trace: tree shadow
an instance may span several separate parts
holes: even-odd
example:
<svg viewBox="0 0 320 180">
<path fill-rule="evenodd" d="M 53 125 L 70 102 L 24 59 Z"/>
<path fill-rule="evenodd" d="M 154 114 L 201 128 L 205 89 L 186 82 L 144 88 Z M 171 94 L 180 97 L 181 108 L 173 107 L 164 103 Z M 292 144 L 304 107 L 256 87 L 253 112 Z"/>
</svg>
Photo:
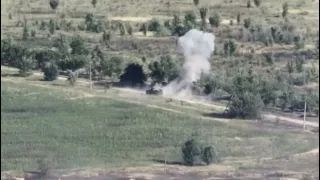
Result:
<svg viewBox="0 0 320 180">
<path fill-rule="evenodd" d="M 219 118 L 230 119 L 235 118 L 235 116 L 230 114 L 231 113 L 218 113 L 215 112 L 211 113 L 204 113 L 203 116 L 208 117 L 215 118 Z"/>
<path fill-rule="evenodd" d="M 168 161 L 156 159 L 152 159 L 152 161 L 157 163 L 164 164 L 173 165 L 177 165 L 188 166 L 183 163 L 184 162 L 176 161 Z"/>
</svg>

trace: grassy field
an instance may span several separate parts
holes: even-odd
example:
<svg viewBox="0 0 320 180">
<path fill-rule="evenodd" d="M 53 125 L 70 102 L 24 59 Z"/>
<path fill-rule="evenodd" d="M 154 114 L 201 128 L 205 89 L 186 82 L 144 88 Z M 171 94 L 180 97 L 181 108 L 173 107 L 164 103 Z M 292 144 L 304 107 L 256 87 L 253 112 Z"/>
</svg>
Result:
<svg viewBox="0 0 320 180">
<path fill-rule="evenodd" d="M 36 166 L 37 160 L 50 158 L 54 160 L 56 167 L 61 168 L 90 167 L 112 167 L 120 165 L 151 164 L 153 159 L 164 160 L 165 149 L 168 161 L 180 161 L 180 147 L 186 139 L 193 137 L 207 144 L 214 145 L 218 150 L 222 158 L 233 157 L 239 158 L 244 157 L 262 158 L 267 157 L 278 157 L 306 151 L 318 146 L 318 137 L 311 137 L 306 134 L 293 132 L 281 132 L 280 130 L 264 131 L 252 125 L 240 126 L 212 121 L 195 119 L 188 116 L 145 107 L 110 99 L 104 99 L 94 97 L 75 100 L 69 99 L 77 96 L 77 92 L 71 93 L 52 88 L 49 92 L 45 87 L 36 87 L 26 83 L 17 83 L 2 81 L 1 96 L 1 167 L 2 171 L 7 170 L 33 170 Z M 240 142 L 236 137 L 242 139 Z"/>
<path fill-rule="evenodd" d="M 285 165 L 291 171 L 298 171 L 294 165 L 305 167 L 305 172 L 308 166 L 318 166 L 320 162 L 314 162 L 315 158 L 302 161 L 306 164 L 299 164 L 301 160 L 273 159 L 303 152 L 319 147 L 319 138 L 316 134 L 302 132 L 295 127 L 284 123 L 278 127 L 271 123 L 260 126 L 254 122 L 208 117 L 204 117 L 205 113 L 217 112 L 221 113 L 223 109 L 180 101 L 168 102 L 168 98 L 144 96 L 112 88 L 106 92 L 96 85 L 90 92 L 87 85 L 67 86 L 65 81 L 59 80 L 52 82 L 42 81 L 42 76 L 21 77 L 5 76 L 1 66 L 1 172 L 37 170 L 38 160 L 50 159 L 55 169 L 86 168 L 101 167 L 107 169 L 120 166 L 129 167 L 140 165 L 154 165 L 159 160 L 181 161 L 181 146 L 187 139 L 194 138 L 207 145 L 212 145 L 216 147 L 222 159 L 222 164 L 234 165 L 233 161 L 241 161 L 236 172 L 245 160 L 250 159 L 257 161 L 264 158 L 272 158 L 271 162 L 264 164 L 252 164 L 241 168 L 253 170 L 267 168 L 279 170 Z M 241 71 L 246 72 L 251 67 L 255 75 L 262 75 L 273 80 L 282 76 L 284 84 L 291 78 L 302 79 L 306 72 L 314 72 L 314 77 L 299 85 L 293 85 L 294 92 L 304 93 L 307 88 L 311 89 L 315 94 L 319 94 L 319 53 L 315 46 L 316 40 L 319 40 L 319 0 L 266 0 L 257 8 L 252 1 L 251 8 L 247 8 L 247 0 L 201 0 L 198 6 L 194 5 L 192 0 L 98 0 L 97 8 L 93 8 L 90 0 L 77 0 L 61 1 L 56 11 L 50 8 L 48 1 L 38 0 L 19 1 L 15 0 L 1 0 L 1 39 L 9 37 L 29 48 L 53 48 L 59 36 L 73 37 L 80 35 L 89 50 L 98 44 L 107 57 L 121 56 L 125 62 L 140 62 L 146 70 L 149 63 L 159 59 L 160 55 L 169 54 L 178 59 L 175 50 L 175 38 L 169 35 L 159 37 L 149 30 L 145 36 L 139 29 L 143 23 L 156 19 L 162 23 L 166 20 L 172 20 L 174 14 L 179 13 L 182 20 L 187 12 L 195 12 L 199 22 L 200 20 L 199 8 L 204 7 L 208 8 L 208 18 L 216 12 L 221 15 L 221 26 L 215 27 L 207 26 L 215 33 L 215 53 L 210 60 L 214 77 L 226 84 Z M 297 50 L 294 43 L 278 43 L 268 46 L 259 40 L 255 40 L 259 35 L 243 27 L 245 18 L 251 18 L 253 28 L 261 26 L 265 32 L 273 26 L 280 28 L 287 25 L 295 28 L 295 33 L 305 37 L 305 45 Z M 133 26 L 133 34 L 120 35 L 119 29 L 105 28 L 113 32 L 109 47 L 103 41 L 102 32 L 96 33 L 79 29 L 88 13 L 93 13 L 97 19 L 107 23 L 126 23 Z M 70 29 L 58 29 L 50 36 L 49 29 L 41 30 L 41 21 L 48 23 L 52 18 L 62 25 L 62 20 L 70 24 Z M 224 55 L 224 44 L 226 39 L 234 39 L 237 45 L 236 53 L 232 56 Z M 22 41 L 23 22 L 26 18 L 28 27 L 36 32 L 35 36 Z M 289 2 L 288 18 L 281 17 L 283 3 Z M 302 71 L 296 70 L 296 60 L 298 56 L 304 58 Z M 274 61 L 270 63 L 265 57 L 265 53 L 271 53 Z M 288 61 L 293 64 L 293 73 L 288 73 Z M 225 101 L 213 102 L 217 105 L 226 105 Z M 241 14 L 241 22 L 237 24 L 237 14 Z M 281 112 L 283 116 L 291 116 L 291 113 Z M 320 122 L 308 117 L 306 121 Z M 291 36 L 296 35 L 284 31 L 285 35 Z M 146 62 L 142 62 L 142 57 L 146 57 Z M 215 171 L 206 169 L 202 171 Z"/>
</svg>

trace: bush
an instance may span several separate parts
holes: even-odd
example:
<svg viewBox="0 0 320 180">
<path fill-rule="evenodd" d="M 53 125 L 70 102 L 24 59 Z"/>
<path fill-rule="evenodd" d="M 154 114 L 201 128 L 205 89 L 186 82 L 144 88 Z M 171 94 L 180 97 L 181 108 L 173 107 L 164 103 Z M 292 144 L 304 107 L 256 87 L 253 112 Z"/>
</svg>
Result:
<svg viewBox="0 0 320 180">
<path fill-rule="evenodd" d="M 92 0 L 92 4 L 95 9 L 97 2 L 97 0 Z"/>
<path fill-rule="evenodd" d="M 82 55 L 78 55 L 74 54 L 76 55 L 66 55 L 60 59 L 59 60 L 57 63 L 59 69 L 64 70 L 70 70 L 74 71 L 78 69 L 82 68 L 86 65 L 87 61 L 86 57 Z"/>
<path fill-rule="evenodd" d="M 303 72 L 303 65 L 305 62 L 305 58 L 300 56 L 296 56 L 298 57 L 295 57 L 295 61 L 296 67 L 297 72 Z"/>
<path fill-rule="evenodd" d="M 120 77 L 120 82 L 133 86 L 138 85 L 138 84 L 143 85 L 147 79 L 147 77 L 143 70 L 143 69 L 142 65 L 137 64 L 133 63 L 130 64 L 129 63 L 125 69 L 124 68 L 124 72 Z"/>
<path fill-rule="evenodd" d="M 101 70 L 104 76 L 105 75 L 106 75 L 110 77 L 114 74 L 114 76 L 115 74 L 118 78 L 121 73 L 122 73 L 123 69 L 123 65 L 124 61 L 121 57 L 111 57 L 110 59 L 102 60 L 101 63 Z"/>
<path fill-rule="evenodd" d="M 161 25 L 160 21 L 157 19 L 154 18 L 152 19 L 148 22 L 148 30 L 151 31 L 157 31 L 157 29 L 159 29 Z"/>
<path fill-rule="evenodd" d="M 233 98 L 232 98 L 230 103 L 228 112 L 230 116 L 235 117 L 237 117 L 245 119 L 250 118 L 248 119 L 255 118 L 259 118 L 261 114 L 260 113 L 263 107 L 263 103 L 261 98 L 259 94 L 255 94 L 251 92 L 247 91 L 243 92 L 241 92 L 234 94 Z"/>
<path fill-rule="evenodd" d="M 31 37 L 36 37 L 36 31 L 37 30 L 33 29 L 31 31 Z"/>
<path fill-rule="evenodd" d="M 224 51 L 225 55 L 230 56 L 232 56 L 235 52 L 237 48 L 237 45 L 235 40 L 231 39 L 227 40 L 224 42 Z"/>
<path fill-rule="evenodd" d="M 160 61 L 156 61 L 154 62 L 149 64 L 148 67 L 150 71 L 150 76 L 154 84 L 155 83 L 163 83 L 163 82 L 167 83 L 174 79 L 178 77 L 179 73 L 178 68 L 178 64 L 170 55 L 160 56 Z"/>
<path fill-rule="evenodd" d="M 74 36 L 70 44 L 71 50 L 72 48 L 71 54 L 83 55 L 87 55 L 89 52 L 84 43 L 84 41 L 80 36 L 76 36 L 75 38 Z"/>
<path fill-rule="evenodd" d="M 245 20 L 244 18 L 244 26 L 247 30 L 251 25 L 251 19 L 250 18 L 246 18 Z"/>
<path fill-rule="evenodd" d="M 21 56 L 23 57 L 18 58 L 17 61 L 17 66 L 19 69 L 19 75 L 22 76 L 26 76 L 30 75 L 30 72 L 33 67 L 34 69 L 35 62 L 32 56 L 33 55 L 27 54 L 23 55 Z"/>
<path fill-rule="evenodd" d="M 205 147 L 202 153 L 202 160 L 208 165 L 212 163 L 219 162 L 219 158 L 217 152 L 216 152 L 214 147 L 210 146 L 206 147 Z"/>
<path fill-rule="evenodd" d="M 199 162 L 199 161 L 201 157 L 201 148 L 199 144 L 194 140 L 193 139 L 185 142 L 182 148 L 183 160 L 186 165 L 192 166 Z"/>
<path fill-rule="evenodd" d="M 77 82 L 79 73 L 76 71 L 69 71 L 68 75 L 68 79 L 67 79 L 70 84 L 70 85 L 74 86 L 76 83 Z"/>
<path fill-rule="evenodd" d="M 50 7 L 54 10 L 58 7 L 59 3 L 59 0 L 50 0 L 49 3 Z"/>
<path fill-rule="evenodd" d="M 170 31 L 163 25 L 159 25 L 161 26 L 156 30 L 154 35 L 158 37 L 161 37 L 170 35 Z"/>
<path fill-rule="evenodd" d="M 44 73 L 44 80 L 47 81 L 52 81 L 56 80 L 59 74 L 58 66 L 54 63 L 52 62 L 48 62 L 43 66 L 42 70 Z"/>
<path fill-rule="evenodd" d="M 148 28 L 148 24 L 147 23 L 143 23 L 142 27 L 142 31 L 145 36 L 147 35 Z"/>
<path fill-rule="evenodd" d="M 209 17 L 209 22 L 212 26 L 219 27 L 221 22 L 221 18 L 219 14 L 218 13 L 214 13 L 212 17 Z"/>
<path fill-rule="evenodd" d="M 96 18 L 97 17 L 92 14 L 93 13 L 88 13 L 87 15 L 86 13 L 85 20 L 86 30 L 89 31 L 97 33 L 103 32 L 105 27 L 105 26 L 104 22 L 101 21 Z"/>
<path fill-rule="evenodd" d="M 23 28 L 22 36 L 22 40 L 26 41 L 27 39 L 28 41 L 29 35 L 29 27 L 28 29 L 27 24 L 25 24 Z"/>
<path fill-rule="evenodd" d="M 284 4 L 283 2 L 282 9 L 282 17 L 285 17 L 283 18 L 287 17 L 288 11 L 288 4 L 286 1 Z"/>
<path fill-rule="evenodd" d="M 186 27 L 191 26 L 190 29 L 196 26 L 196 18 L 197 18 L 194 12 L 188 12 L 186 13 L 184 19 L 185 17 L 184 24 Z"/>
<path fill-rule="evenodd" d="M 39 29 L 43 31 L 45 31 L 47 26 L 47 23 L 43 20 L 42 19 L 40 26 L 40 28 Z"/>
<path fill-rule="evenodd" d="M 193 0 L 195 6 L 198 6 L 199 4 L 199 0 Z"/>
<path fill-rule="evenodd" d="M 237 15 L 237 24 L 239 25 L 241 22 L 241 14 L 239 12 Z"/>
<path fill-rule="evenodd" d="M 120 36 L 124 36 L 126 33 L 126 28 L 124 24 L 125 23 L 121 23 L 120 22 L 119 27 Z"/>
<path fill-rule="evenodd" d="M 286 66 L 288 73 L 293 73 L 294 71 L 294 65 L 292 61 L 288 61 L 286 65 Z"/>
<path fill-rule="evenodd" d="M 247 3 L 247 8 L 251 8 L 251 0 L 248 0 Z"/>
<path fill-rule="evenodd" d="M 42 69 L 47 62 L 54 62 L 60 59 L 61 55 L 58 51 L 54 51 L 50 49 L 44 49 L 39 50 L 33 50 L 34 57 L 36 61 L 36 68 L 38 69 Z"/>
<path fill-rule="evenodd" d="M 126 23 L 126 28 L 129 35 L 132 35 L 133 33 L 133 28 L 131 24 L 129 22 L 127 25 Z"/>
<path fill-rule="evenodd" d="M 54 34 L 56 29 L 56 22 L 55 24 L 54 20 L 51 19 L 49 23 L 49 30 L 50 34 Z"/>
<path fill-rule="evenodd" d="M 294 39 L 294 44 L 296 49 L 301 49 L 305 47 L 305 38 L 301 36 L 297 35 L 299 36 L 295 36 Z"/>
<path fill-rule="evenodd" d="M 254 5 L 255 3 L 256 7 L 259 7 L 261 4 L 262 0 L 254 0 Z"/>
</svg>

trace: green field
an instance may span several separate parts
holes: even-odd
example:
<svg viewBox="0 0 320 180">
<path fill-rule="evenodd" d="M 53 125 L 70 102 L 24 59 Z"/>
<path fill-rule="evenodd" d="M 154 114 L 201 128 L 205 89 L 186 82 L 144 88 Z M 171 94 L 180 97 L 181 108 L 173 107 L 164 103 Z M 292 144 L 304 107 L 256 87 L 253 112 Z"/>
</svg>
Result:
<svg viewBox="0 0 320 180">
<path fill-rule="evenodd" d="M 98 98 L 90 98 L 74 100 L 70 100 L 73 95 L 63 91 L 32 86 L 25 83 L 14 83 L 1 81 L 1 167 L 2 171 L 9 170 L 31 170 L 36 168 L 37 160 L 52 159 L 57 168 L 96 167 L 106 167 L 125 166 L 152 163 L 152 159 L 163 160 L 166 151 L 167 160 L 180 160 L 180 149 L 183 142 L 192 137 L 217 148 L 222 159 L 228 157 L 252 157 L 256 158 L 271 157 L 277 157 L 306 151 L 318 146 L 318 138 L 299 133 L 274 131 L 267 132 L 251 125 L 245 126 L 239 126 L 206 120 L 200 120 L 182 115 L 110 99 Z M 243 139 L 239 142 L 235 137 Z"/>
</svg>

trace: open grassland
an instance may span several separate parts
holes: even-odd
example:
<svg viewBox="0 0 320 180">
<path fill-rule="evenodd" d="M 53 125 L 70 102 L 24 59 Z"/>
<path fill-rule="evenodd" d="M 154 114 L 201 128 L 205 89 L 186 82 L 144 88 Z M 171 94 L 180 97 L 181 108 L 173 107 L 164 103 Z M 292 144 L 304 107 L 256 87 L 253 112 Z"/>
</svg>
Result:
<svg viewBox="0 0 320 180">
<path fill-rule="evenodd" d="M 301 125 L 291 125 L 290 121 L 266 122 L 247 121 L 205 116 L 211 113 L 222 113 L 227 101 L 215 101 L 209 105 L 135 93 L 130 89 L 111 88 L 106 90 L 96 81 L 93 90 L 88 89 L 88 83 L 79 82 L 72 88 L 65 79 L 59 79 L 51 82 L 43 81 L 43 76 L 15 77 L 11 74 L 5 74 L 8 69 L 1 67 L 1 172 L 37 170 L 39 160 L 49 160 L 54 169 L 62 169 L 74 173 L 70 168 L 85 168 L 83 174 L 88 175 L 92 168 L 99 168 L 103 171 L 125 166 L 127 173 L 132 174 L 139 172 L 149 173 L 151 179 L 155 179 L 153 169 L 159 170 L 161 180 L 166 179 L 163 173 L 174 174 L 185 180 L 194 180 L 199 178 L 187 173 L 197 171 L 212 177 L 223 171 L 222 177 L 229 177 L 230 172 L 234 173 L 261 174 L 282 170 L 303 174 L 312 174 L 318 177 L 319 153 L 298 154 L 319 147 L 319 135 L 311 132 L 301 132 Z M 214 56 L 210 59 L 213 75 L 219 84 L 227 85 L 232 83 L 231 79 L 241 72 L 248 72 L 250 68 L 256 76 L 262 75 L 272 83 L 277 79 L 277 86 L 284 86 L 281 92 L 291 91 L 300 95 L 309 89 L 315 94 L 319 94 L 319 53 L 315 43 L 319 38 L 319 0 L 266 0 L 257 8 L 252 1 L 251 9 L 247 7 L 247 0 L 201 0 L 198 6 L 194 5 L 192 0 L 98 0 L 97 7 L 93 8 L 90 0 L 62 0 L 56 10 L 51 9 L 47 1 L 41 0 L 1 0 L 1 39 L 9 37 L 23 46 L 32 49 L 54 49 L 61 35 L 70 38 L 80 36 L 85 44 L 85 48 L 91 50 L 98 45 L 107 59 L 114 56 L 120 56 L 125 63 L 136 62 L 142 65 L 146 73 L 151 73 L 147 66 L 152 62 L 159 60 L 160 56 L 169 54 L 178 61 L 182 58 L 175 54 L 175 39 L 171 34 L 157 35 L 155 31 L 149 29 L 145 36 L 140 29 L 144 23 L 156 20 L 162 24 L 167 20 L 172 21 L 174 14 L 179 14 L 183 22 L 185 14 L 193 11 L 196 15 L 197 22 L 201 22 L 199 10 L 202 6 L 208 8 L 208 18 L 218 12 L 221 17 L 220 27 L 207 26 L 216 35 Z M 181 162 L 181 145 L 192 137 L 206 145 L 215 146 L 222 159 L 222 163 L 203 167 L 191 167 L 177 166 L 175 162 Z M 267 46 L 256 30 L 260 27 L 267 32 L 272 26 L 281 29 L 285 27 L 294 29 L 294 33 L 287 30 L 280 31 L 286 37 L 291 37 L 291 43 L 277 42 Z M 103 38 L 103 32 L 93 32 L 82 28 L 85 18 L 90 12 L 100 21 L 106 23 L 104 30 L 112 33 L 108 45 Z M 227 39 L 234 39 L 237 47 L 233 55 L 226 55 L 224 45 Z M 60 25 L 52 35 L 49 31 L 49 27 L 41 28 L 42 21 L 48 26 L 50 19 Z M 35 35 L 26 39 L 22 39 L 24 19 L 30 31 L 34 31 Z M 133 32 L 122 35 L 118 27 L 121 23 L 132 26 Z M 304 46 L 298 47 L 292 40 L 296 34 L 304 38 Z M 289 5 L 287 18 L 281 17 L 282 7 L 286 1 Z M 244 28 L 244 21 L 247 17 L 251 19 L 251 28 Z M 160 163 L 165 159 L 174 165 L 168 165 L 165 171 Z M 284 116 L 300 116 L 302 112 L 294 113 L 280 112 Z M 307 121 L 318 124 L 318 117 L 307 117 Z M 241 23 L 237 23 L 237 14 L 241 14 Z M 303 61 L 302 69 L 298 67 L 299 59 Z M 319 108 L 317 103 L 314 109 Z"/>
<path fill-rule="evenodd" d="M 58 168 L 93 167 L 142 164 L 150 164 L 154 160 L 163 160 L 166 154 L 168 161 L 180 161 L 180 148 L 185 139 L 193 137 L 207 144 L 213 145 L 217 148 L 222 159 L 229 158 L 249 158 L 279 157 L 307 151 L 318 146 L 318 137 L 302 133 L 281 131 L 281 129 L 267 130 L 248 124 L 244 126 L 237 123 L 224 123 L 192 117 L 176 113 L 159 110 L 155 108 L 126 103 L 112 99 L 93 97 L 82 99 L 71 99 L 79 96 L 76 91 L 69 93 L 55 88 L 35 86 L 29 83 L 24 83 L 16 79 L 14 82 L 1 81 L 1 136 L 2 170 L 33 170 L 36 166 L 37 160 L 52 158 Z"/>
</svg>

